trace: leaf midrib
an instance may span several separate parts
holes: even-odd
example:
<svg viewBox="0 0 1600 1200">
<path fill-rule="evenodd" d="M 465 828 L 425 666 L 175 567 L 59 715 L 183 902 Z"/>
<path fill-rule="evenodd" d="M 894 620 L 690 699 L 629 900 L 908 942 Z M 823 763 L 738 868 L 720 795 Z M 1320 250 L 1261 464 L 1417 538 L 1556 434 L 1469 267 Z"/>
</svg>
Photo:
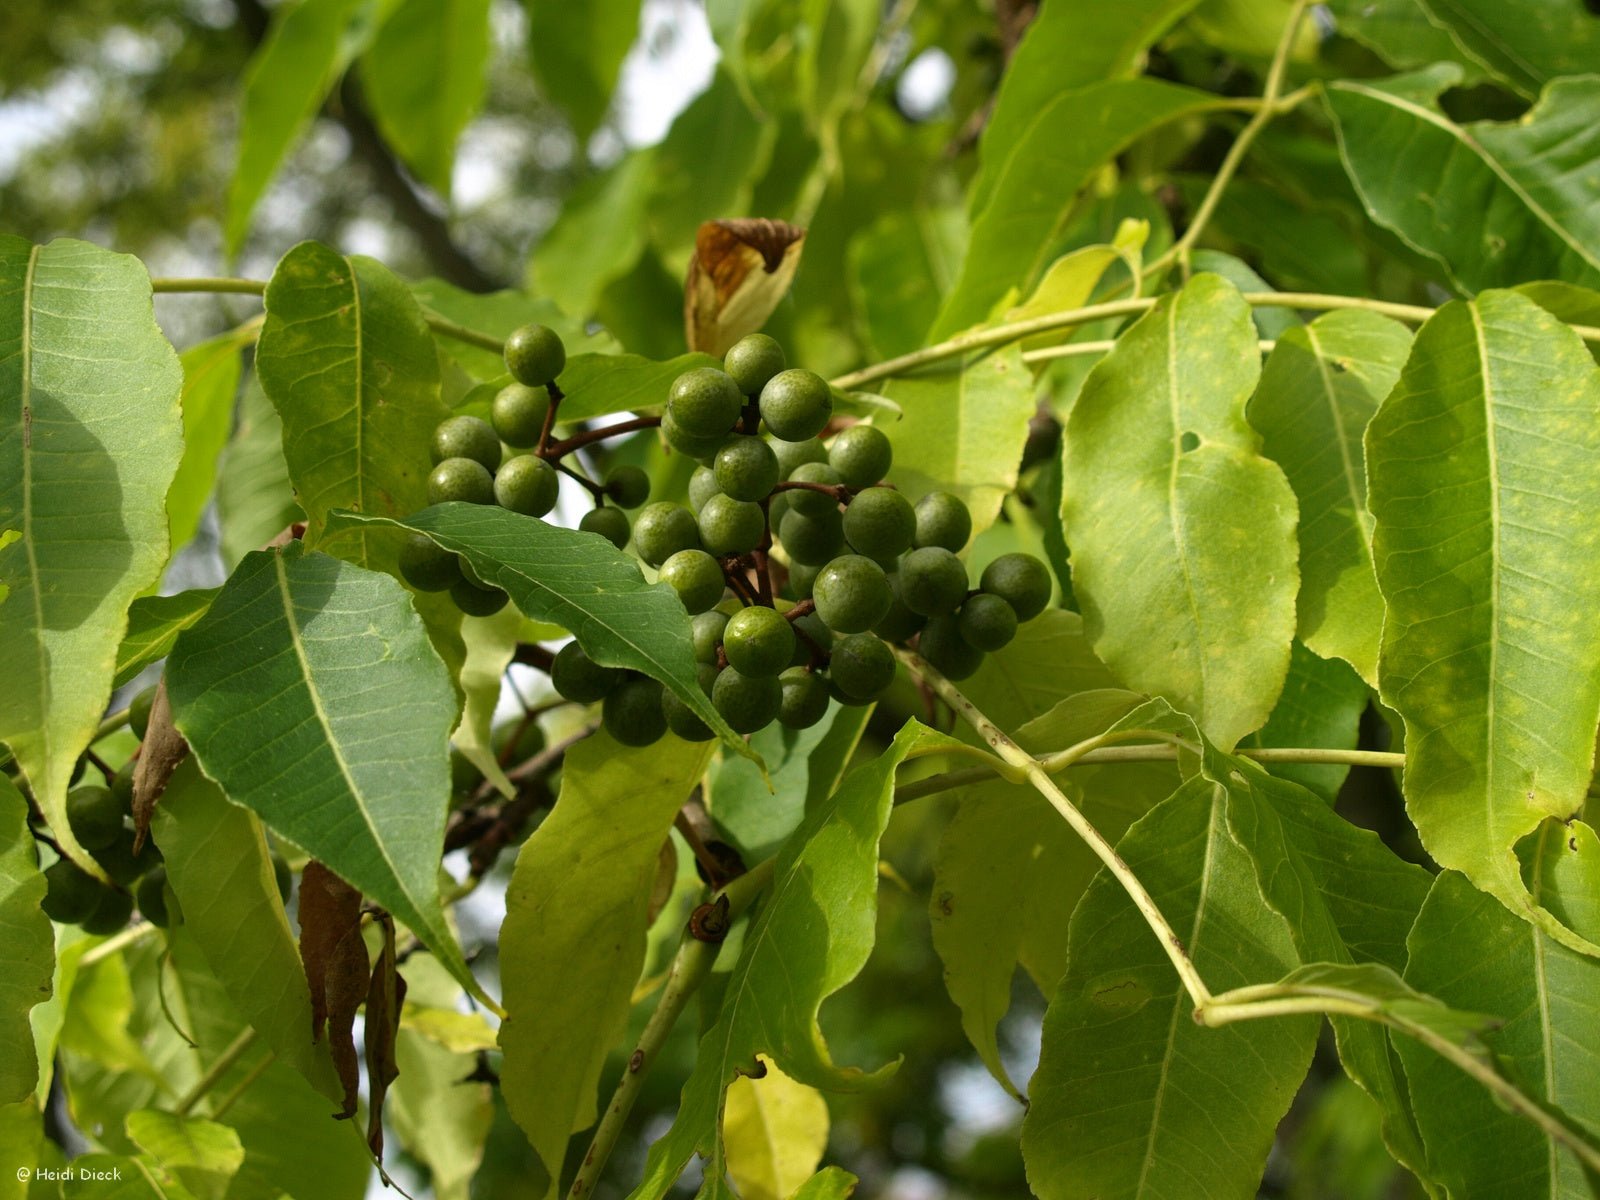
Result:
<svg viewBox="0 0 1600 1200">
<path fill-rule="evenodd" d="M 1500 480 L 1493 393 L 1486 335 L 1477 301 L 1468 304 L 1482 384 L 1484 412 L 1484 432 L 1490 517 L 1490 609 L 1487 675 L 1489 685 L 1485 690 L 1484 757 L 1485 802 L 1483 809 L 1487 842 L 1492 846 L 1498 842 L 1495 820 L 1495 753 L 1497 742 L 1495 725 L 1501 614 L 1501 545 Z"/>
<path fill-rule="evenodd" d="M 38 662 L 41 715 L 50 711 L 51 677 L 44 642 L 45 624 L 41 583 L 32 523 L 32 319 L 34 276 L 41 248 L 37 243 L 31 247 L 22 294 L 21 385 L 21 405 L 23 477 L 22 486 L 22 542 L 25 547 L 32 586 L 35 627 L 34 644 Z M 44 772 L 49 793 L 48 781 L 52 774 L 52 759 L 49 751 L 51 722 L 42 719 L 38 733 L 43 750 Z"/>
</svg>

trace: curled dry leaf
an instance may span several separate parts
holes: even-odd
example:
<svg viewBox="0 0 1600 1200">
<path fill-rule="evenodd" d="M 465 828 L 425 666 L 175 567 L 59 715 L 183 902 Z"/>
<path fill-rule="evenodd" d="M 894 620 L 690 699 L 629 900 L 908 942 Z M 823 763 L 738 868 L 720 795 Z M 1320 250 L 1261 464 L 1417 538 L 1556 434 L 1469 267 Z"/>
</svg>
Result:
<svg viewBox="0 0 1600 1200">
<path fill-rule="evenodd" d="M 383 933 L 383 945 L 373 970 L 366 999 L 366 1016 L 364 1038 L 370 1092 L 367 1140 L 374 1157 L 381 1162 L 383 1147 L 382 1113 L 386 1092 L 399 1075 L 396 1054 L 396 1044 L 406 987 L 405 980 L 398 973 L 393 919 L 387 914 L 381 914 L 380 921 Z"/>
<path fill-rule="evenodd" d="M 330 1050 L 343 1087 L 344 1105 L 339 1117 L 348 1118 L 356 1113 L 359 1075 L 358 1060 L 353 1038 L 353 1020 L 370 989 L 368 958 L 360 927 L 361 894 L 318 861 L 308 862 L 302 876 L 299 902 L 300 952 L 312 998 L 313 1040 L 320 1038 L 326 1025 Z"/>
<path fill-rule="evenodd" d="M 743 336 L 760 329 L 790 287 L 801 256 L 806 230 L 782 221 L 750 218 L 702 222 L 696 237 L 696 248 L 687 271 L 684 306 L 687 348 L 719 356 Z"/>
<path fill-rule="evenodd" d="M 189 752 L 188 744 L 174 726 L 164 676 L 157 684 L 146 732 L 134 771 L 132 813 L 135 824 L 135 852 L 142 850 L 157 802 L 166 789 L 174 772 Z"/>
</svg>

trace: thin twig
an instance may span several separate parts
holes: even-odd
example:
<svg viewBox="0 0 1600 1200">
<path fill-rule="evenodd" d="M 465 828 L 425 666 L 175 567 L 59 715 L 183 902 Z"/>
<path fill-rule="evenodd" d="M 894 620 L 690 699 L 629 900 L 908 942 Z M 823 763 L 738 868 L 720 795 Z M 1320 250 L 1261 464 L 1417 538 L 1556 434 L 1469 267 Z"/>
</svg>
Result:
<svg viewBox="0 0 1600 1200">
<path fill-rule="evenodd" d="M 257 1036 L 254 1028 L 246 1026 L 231 1044 L 221 1052 L 211 1066 L 189 1091 L 183 1096 L 173 1110 L 176 1116 L 185 1116 L 208 1093 L 253 1043 Z"/>
</svg>

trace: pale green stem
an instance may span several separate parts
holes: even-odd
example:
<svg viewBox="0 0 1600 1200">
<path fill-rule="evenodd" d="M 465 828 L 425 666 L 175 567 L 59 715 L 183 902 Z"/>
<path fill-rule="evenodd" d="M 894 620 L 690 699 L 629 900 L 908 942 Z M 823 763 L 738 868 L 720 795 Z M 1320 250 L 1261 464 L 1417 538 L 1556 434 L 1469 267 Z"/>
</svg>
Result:
<svg viewBox="0 0 1600 1200">
<path fill-rule="evenodd" d="M 201 1078 L 178 1103 L 173 1112 L 178 1116 L 186 1116 L 194 1107 L 217 1083 L 255 1041 L 257 1031 L 252 1027 L 246 1027 L 227 1048 L 223 1050 Z"/>
<path fill-rule="evenodd" d="M 123 930 L 85 952 L 79 959 L 79 968 L 83 969 L 94 965 L 116 954 L 156 932 L 158 927 L 148 922 L 143 922 Z"/>
<path fill-rule="evenodd" d="M 276 1059 L 276 1051 L 269 1051 L 257 1064 L 251 1068 L 244 1078 L 221 1099 L 213 1108 L 210 1114 L 210 1119 L 220 1121 L 225 1114 L 250 1086 L 254 1084 Z"/>
<path fill-rule="evenodd" d="M 1104 354 L 1110 352 L 1116 345 L 1116 339 L 1102 339 L 1079 342 L 1070 342 L 1057 346 L 1045 347 L 1023 352 L 1022 358 L 1025 363 L 1031 364 L 1063 358 Z M 1271 339 L 1260 339 L 1259 346 L 1261 352 L 1268 355 L 1277 343 Z"/>
<path fill-rule="evenodd" d="M 129 723 L 131 708 L 125 707 L 106 716 L 101 722 L 91 740 L 92 745 L 125 726 Z"/>
<path fill-rule="evenodd" d="M 152 291 L 158 294 L 193 293 L 221 293 L 263 295 L 267 285 L 265 281 L 239 278 L 222 277 L 158 278 L 152 278 Z"/>
</svg>

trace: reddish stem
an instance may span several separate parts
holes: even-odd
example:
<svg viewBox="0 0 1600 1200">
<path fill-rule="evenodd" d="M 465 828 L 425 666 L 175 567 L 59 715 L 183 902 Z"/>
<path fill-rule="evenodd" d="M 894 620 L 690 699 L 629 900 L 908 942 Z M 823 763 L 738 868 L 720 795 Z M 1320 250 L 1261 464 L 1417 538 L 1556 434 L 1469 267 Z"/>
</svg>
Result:
<svg viewBox="0 0 1600 1200">
<path fill-rule="evenodd" d="M 539 439 L 536 445 L 535 453 L 543 457 L 548 444 L 550 435 L 556 422 L 557 411 L 564 395 L 555 382 L 551 381 L 546 386 L 550 401 Z"/>
<path fill-rule="evenodd" d="M 540 458 L 558 459 L 574 451 L 609 438 L 649 428 L 659 427 L 662 418 L 646 416 L 636 418 L 609 426 L 584 432 L 549 445 L 538 452 Z"/>
</svg>

